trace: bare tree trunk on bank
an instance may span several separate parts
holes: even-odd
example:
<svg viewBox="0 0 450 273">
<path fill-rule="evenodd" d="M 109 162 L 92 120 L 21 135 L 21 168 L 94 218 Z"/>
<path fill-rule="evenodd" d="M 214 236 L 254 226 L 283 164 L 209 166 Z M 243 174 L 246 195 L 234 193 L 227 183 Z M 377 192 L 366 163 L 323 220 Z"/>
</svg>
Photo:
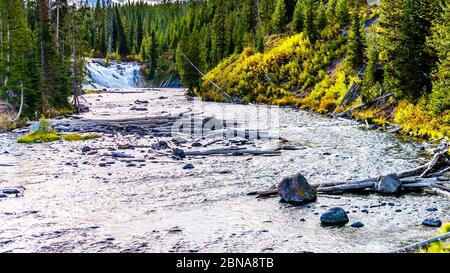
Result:
<svg viewBox="0 0 450 273">
<path fill-rule="evenodd" d="M 8 47 L 7 45 L 7 50 L 6 55 L 7 53 L 6 62 L 6 73 L 4 82 L 4 86 L 6 86 L 8 83 L 10 67 L 11 56 L 10 49 L 11 51 L 10 45 L 11 35 L 10 30 L 10 26 L 11 25 L 7 24 L 7 41 Z"/>
<path fill-rule="evenodd" d="M 43 71 L 45 71 L 46 67 L 45 51 L 44 44 L 44 31 L 46 26 L 45 25 L 49 23 L 50 17 L 50 5 L 49 1 L 45 0 L 40 0 L 41 8 L 40 13 L 41 11 L 40 18 L 41 24 L 40 47 L 41 67 Z M 48 74 L 44 73 L 44 79 L 46 80 L 47 76 L 47 75 Z M 44 100 L 46 95 L 43 91 Z"/>
<path fill-rule="evenodd" d="M 60 48 L 60 13 L 60 4 L 61 6 L 60 0 L 56 0 L 56 32 L 55 30 L 56 38 L 56 44 L 58 52 L 59 52 Z"/>
<path fill-rule="evenodd" d="M 112 52 L 113 29 L 112 14 L 112 5 L 111 0 L 107 0 L 107 25 L 108 45 L 107 50 L 109 54 Z"/>
<path fill-rule="evenodd" d="M 80 91 L 79 93 L 78 74 L 78 68 L 77 63 L 78 57 L 76 39 L 76 31 L 75 12 L 75 6 L 73 11 L 72 12 L 71 33 L 72 37 L 71 41 L 72 45 L 72 59 L 73 85 L 73 103 L 77 113 L 78 112 L 80 111 L 80 104 L 79 99 Z"/>
</svg>

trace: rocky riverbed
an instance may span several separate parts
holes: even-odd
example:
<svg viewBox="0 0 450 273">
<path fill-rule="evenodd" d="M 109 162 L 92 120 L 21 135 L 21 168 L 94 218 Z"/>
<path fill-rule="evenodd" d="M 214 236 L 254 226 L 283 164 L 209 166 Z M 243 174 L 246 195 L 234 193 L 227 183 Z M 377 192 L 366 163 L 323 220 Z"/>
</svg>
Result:
<svg viewBox="0 0 450 273">
<path fill-rule="evenodd" d="M 318 196 L 317 201 L 303 206 L 295 206 L 279 202 L 279 198 L 257 199 L 246 194 L 252 191 L 271 188 L 287 176 L 301 172 L 311 184 L 368 178 L 418 166 L 429 160 L 431 146 L 408 139 L 401 140 L 388 133 L 366 130 L 359 124 L 352 121 L 333 119 L 290 108 L 273 108 L 265 106 L 200 103 L 187 99 L 181 89 L 138 89 L 85 95 L 90 111 L 78 117 L 54 121 L 57 128 L 67 131 L 76 130 L 79 124 L 89 120 L 141 119 L 155 116 L 162 117 L 198 114 L 201 119 L 213 116 L 219 120 L 236 120 L 235 125 L 244 131 L 252 130 L 268 119 L 279 118 L 279 122 L 268 122 L 277 125 L 263 130 L 271 138 L 257 137 L 249 139 L 211 134 L 192 136 L 188 134 L 167 135 L 137 126 L 122 129 L 101 127 L 102 138 L 78 142 L 58 142 L 27 145 L 15 143 L 24 132 L 0 134 L 0 191 L 16 189 L 19 193 L 1 193 L 0 200 L 0 252 L 301 252 L 382 252 L 430 237 L 436 232 L 435 228 L 422 225 L 424 219 L 439 219 L 443 222 L 449 222 L 450 199 L 419 193 L 395 196 L 367 195 Z M 278 154 L 257 156 L 237 153 L 227 155 L 173 156 L 174 147 L 186 153 L 218 149 L 263 149 L 284 146 Z M 347 212 L 349 223 L 340 227 L 321 226 L 320 216 L 334 207 L 341 207 Z"/>
</svg>

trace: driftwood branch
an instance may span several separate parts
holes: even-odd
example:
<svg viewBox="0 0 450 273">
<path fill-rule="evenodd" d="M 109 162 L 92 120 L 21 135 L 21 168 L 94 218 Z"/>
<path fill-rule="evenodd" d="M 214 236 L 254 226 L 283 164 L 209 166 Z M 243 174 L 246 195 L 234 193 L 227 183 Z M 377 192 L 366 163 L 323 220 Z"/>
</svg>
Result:
<svg viewBox="0 0 450 273">
<path fill-rule="evenodd" d="M 197 156 L 218 155 L 278 155 L 282 152 L 280 152 L 280 148 L 274 148 L 258 149 L 252 150 L 241 148 L 229 148 L 227 149 L 216 149 L 201 151 L 191 151 L 185 152 L 186 157 L 187 156 Z"/>
<path fill-rule="evenodd" d="M 403 248 L 398 249 L 391 251 L 387 252 L 390 253 L 398 253 L 415 251 L 419 249 L 423 248 L 435 242 L 437 242 L 449 239 L 450 237 L 450 232 L 439 236 L 434 237 L 430 239 L 413 244 L 410 245 Z"/>
<path fill-rule="evenodd" d="M 436 154 L 425 170 L 420 176 L 421 178 L 426 177 L 428 173 L 430 173 L 433 169 L 446 160 L 446 155 L 447 151 L 443 152 L 440 152 Z"/>
<path fill-rule="evenodd" d="M 362 103 L 354 107 L 336 115 L 336 117 L 344 117 L 348 114 L 352 113 L 354 111 L 362 108 L 366 106 L 371 105 L 378 102 L 379 101 L 390 97 L 394 94 L 390 93 L 385 95 L 384 95 L 377 98 L 367 103 Z"/>
</svg>

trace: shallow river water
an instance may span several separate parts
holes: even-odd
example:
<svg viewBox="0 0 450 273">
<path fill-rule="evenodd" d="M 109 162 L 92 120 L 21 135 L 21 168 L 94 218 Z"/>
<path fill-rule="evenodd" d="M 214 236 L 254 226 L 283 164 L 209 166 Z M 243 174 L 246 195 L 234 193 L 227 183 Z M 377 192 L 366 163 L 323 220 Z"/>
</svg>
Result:
<svg viewBox="0 0 450 273">
<path fill-rule="evenodd" d="M 268 109 L 264 106 L 203 103 L 201 109 L 205 116 L 236 115 L 241 122 L 246 115 L 250 121 L 241 128 L 253 128 L 264 113 L 276 111 L 271 117 L 279 117 L 279 128 L 270 128 L 271 133 L 279 134 L 301 150 L 283 151 L 280 156 L 212 156 L 188 158 L 182 161 L 156 155 L 150 147 L 123 151 L 143 160 L 130 167 L 122 160 L 104 156 L 102 151 L 94 155 L 83 155 L 80 148 L 87 146 L 94 148 L 115 147 L 119 144 L 151 145 L 156 139 L 134 135 L 105 134 L 102 138 L 80 142 L 66 142 L 26 145 L 15 143 L 20 133 L 0 134 L 0 189 L 23 186 L 25 190 L 23 197 L 0 199 L 0 252 L 305 252 L 382 252 L 432 236 L 437 230 L 420 225 L 425 218 L 436 217 L 449 222 L 450 201 L 441 197 L 417 193 L 397 196 L 363 195 L 319 196 L 317 202 L 298 207 L 278 202 L 280 198 L 260 199 L 245 194 L 253 191 L 267 189 L 278 183 L 283 177 L 300 172 L 313 184 L 371 177 L 395 172 L 418 166 L 429 159 L 421 143 L 398 139 L 393 135 L 377 131 L 364 130 L 364 126 L 352 121 L 333 119 L 290 108 Z M 91 111 L 83 115 L 83 119 L 100 119 L 147 116 L 181 113 L 190 108 L 197 112 L 198 106 L 189 101 L 180 89 L 160 89 L 136 93 L 114 94 L 109 93 L 85 95 Z M 333 206 L 340 206 L 349 212 L 350 223 L 338 228 L 322 227 L 319 220 L 321 214 Z M 136 99 L 148 100 L 147 111 L 130 111 Z M 279 140 L 254 140 L 254 146 L 265 147 L 277 145 Z M 359 229 L 351 228 L 350 224 L 360 220 L 365 226 Z M 180 144 L 186 151 L 199 149 L 188 144 Z M 195 169 L 183 170 L 185 163 L 192 163 Z M 211 140 L 199 138 L 203 144 Z M 100 167 L 99 163 L 107 163 L 107 167 Z M 438 208 L 427 212 L 426 208 Z"/>
</svg>

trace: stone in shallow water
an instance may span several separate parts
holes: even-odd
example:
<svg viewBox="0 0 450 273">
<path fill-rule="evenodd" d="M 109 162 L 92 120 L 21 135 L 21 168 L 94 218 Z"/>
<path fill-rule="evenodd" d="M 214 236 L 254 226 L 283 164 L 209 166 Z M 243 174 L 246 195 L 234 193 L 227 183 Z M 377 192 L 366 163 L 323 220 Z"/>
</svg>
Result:
<svg viewBox="0 0 450 273">
<path fill-rule="evenodd" d="M 194 165 L 190 163 L 187 164 L 182 168 L 186 170 L 187 169 L 194 169 Z"/>
<path fill-rule="evenodd" d="M 290 203 L 305 203 L 315 201 L 317 197 L 317 193 L 316 188 L 312 187 L 307 181 L 306 178 L 299 173 L 293 176 L 286 177 L 279 183 L 278 187 L 278 191 L 280 196 L 283 201 Z"/>
<path fill-rule="evenodd" d="M 350 220 L 349 219 L 344 209 L 343 209 L 339 207 L 335 207 L 337 208 L 332 208 L 321 216 L 320 219 L 321 223 L 325 225 L 342 225 L 348 222 Z"/>
<path fill-rule="evenodd" d="M 375 190 L 379 193 L 388 194 L 393 194 L 398 192 L 400 188 L 401 184 L 400 180 L 396 174 L 391 174 L 386 176 L 382 176 L 378 181 L 375 186 Z"/>
<path fill-rule="evenodd" d="M 427 219 L 422 222 L 422 226 L 423 225 L 431 227 L 439 227 L 443 224 L 442 223 L 439 219 L 433 219 L 429 218 L 431 219 Z"/>
<path fill-rule="evenodd" d="M 359 228 L 364 227 L 364 224 L 360 222 L 354 222 L 356 223 L 352 223 L 351 226 L 351 227 L 355 228 Z"/>
</svg>

